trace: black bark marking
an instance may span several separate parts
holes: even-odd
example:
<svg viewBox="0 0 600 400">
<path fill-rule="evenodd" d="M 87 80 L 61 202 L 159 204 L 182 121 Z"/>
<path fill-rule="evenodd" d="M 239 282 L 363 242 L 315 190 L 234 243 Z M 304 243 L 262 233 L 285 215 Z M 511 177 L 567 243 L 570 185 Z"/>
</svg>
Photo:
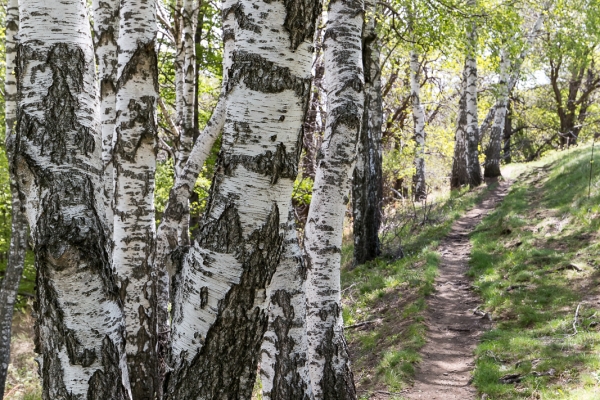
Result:
<svg viewBox="0 0 600 400">
<path fill-rule="evenodd" d="M 290 38 L 290 46 L 295 51 L 302 42 L 307 41 L 312 43 L 316 27 L 316 22 L 322 10 L 322 5 L 321 1 L 307 0 L 283 0 L 286 11 L 286 17 L 284 23 L 284 28 L 288 31 Z"/>
<path fill-rule="evenodd" d="M 89 382 L 90 386 L 96 389 L 88 393 L 87 400 L 127 399 L 128 395 L 124 386 L 119 384 L 121 377 L 118 373 L 120 370 L 120 361 L 117 356 L 119 353 L 113 342 L 106 336 L 102 343 L 101 353 L 102 365 L 108 365 L 112 367 L 105 370 L 97 370 L 91 377 Z"/>
<path fill-rule="evenodd" d="M 340 342 L 334 341 L 334 331 L 332 326 L 325 332 L 325 338 L 322 343 L 317 349 L 317 353 L 325 359 L 325 363 L 323 372 L 323 376 L 320 382 L 320 386 L 323 390 L 323 398 L 330 400 L 353 400 L 357 399 L 353 376 L 348 363 L 344 363 L 344 370 L 338 374 L 335 369 L 335 359 L 342 353 L 347 353 L 347 347 L 343 335 L 339 335 Z"/>
<path fill-rule="evenodd" d="M 288 154 L 283 143 L 278 143 L 275 153 L 270 150 L 256 156 L 240 155 L 233 155 L 223 159 L 223 165 L 225 174 L 232 175 L 235 168 L 242 164 L 248 170 L 271 177 L 271 184 L 276 184 L 279 178 L 286 178 L 295 180 L 298 172 L 298 153 Z"/>
<path fill-rule="evenodd" d="M 286 90 L 294 90 L 296 94 L 299 98 L 303 99 L 310 89 L 310 78 L 303 79 L 293 75 L 288 67 L 281 67 L 272 62 L 265 59 L 259 55 L 242 51 L 233 52 L 232 60 L 233 62 L 231 67 L 228 71 L 228 76 L 226 90 L 229 92 L 242 81 L 249 89 L 265 93 L 280 93 Z"/>
<path fill-rule="evenodd" d="M 205 286 L 200 289 L 200 307 L 204 309 L 208 303 L 208 287 Z"/>
<path fill-rule="evenodd" d="M 254 22 L 254 20 L 252 17 L 252 13 L 246 14 L 244 11 L 244 7 L 242 3 L 237 3 L 231 7 L 226 9 L 222 11 L 223 19 L 224 21 L 230 13 L 234 13 L 235 18 L 238 25 L 241 29 L 252 31 L 258 34 L 262 33 L 262 28 Z"/>
</svg>

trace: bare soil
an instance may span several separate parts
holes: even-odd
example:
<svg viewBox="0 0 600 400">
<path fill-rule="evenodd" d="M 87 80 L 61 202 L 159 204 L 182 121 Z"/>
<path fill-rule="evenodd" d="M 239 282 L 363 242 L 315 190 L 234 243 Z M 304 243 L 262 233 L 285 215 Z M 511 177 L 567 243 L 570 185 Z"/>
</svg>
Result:
<svg viewBox="0 0 600 400">
<path fill-rule="evenodd" d="M 481 301 L 474 291 L 467 275 L 471 246 L 468 236 L 485 216 L 497 206 L 508 192 L 511 183 L 503 181 L 484 198 L 484 200 L 455 222 L 449 234 L 440 244 L 439 251 L 441 255 L 439 274 L 435 283 L 436 291 L 427 298 L 428 309 L 426 315 L 428 329 L 427 342 L 421 352 L 423 360 L 417 368 L 414 387 L 401 394 L 408 399 L 468 400 L 476 398 L 476 389 L 470 385 L 471 373 L 475 364 L 473 352 L 482 334 L 490 328 L 492 323 L 488 316 L 474 313 Z"/>
</svg>

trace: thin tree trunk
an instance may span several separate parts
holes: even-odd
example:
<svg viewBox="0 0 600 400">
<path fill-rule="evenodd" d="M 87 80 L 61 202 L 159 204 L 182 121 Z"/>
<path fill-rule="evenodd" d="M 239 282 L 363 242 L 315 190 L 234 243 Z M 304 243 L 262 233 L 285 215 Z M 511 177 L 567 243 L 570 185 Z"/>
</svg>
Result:
<svg viewBox="0 0 600 400">
<path fill-rule="evenodd" d="M 255 379 L 263 335 L 267 326 L 266 289 L 279 262 L 284 229 L 301 149 L 301 134 L 310 88 L 310 70 L 312 59 L 312 44 L 316 20 L 321 8 L 318 2 L 303 0 L 270 3 L 259 0 L 242 3 L 235 0 L 223 2 L 224 70 L 224 86 L 227 94 L 223 140 L 208 207 L 194 244 L 188 251 L 180 253 L 180 265 L 175 280 L 172 328 L 172 360 L 173 370 L 167 378 L 167 399 L 209 398 L 214 399 L 250 399 Z"/>
<path fill-rule="evenodd" d="M 502 143 L 502 139 L 509 95 L 507 82 L 509 78 L 510 61 L 507 52 L 503 50 L 500 63 L 499 95 L 495 106 L 496 110 L 494 114 L 494 120 L 491 131 L 489 143 L 485 153 L 486 158 L 485 162 L 484 177 L 494 178 L 501 176 L 500 165 L 500 160 Z"/>
<path fill-rule="evenodd" d="M 365 18 L 362 41 L 362 57 L 364 76 L 364 107 L 361 133 L 358 142 L 357 160 L 353 175 L 352 188 L 353 214 L 354 252 L 355 264 L 359 265 L 376 258 L 380 253 L 379 229 L 381 224 L 381 214 L 382 192 L 381 137 L 383 118 L 381 91 L 380 51 L 377 39 L 376 24 L 376 2 L 369 0 L 364 3 L 367 11 Z"/>
<path fill-rule="evenodd" d="M 467 123 L 466 100 L 466 80 L 465 71 L 463 71 L 463 79 L 461 85 L 461 93 L 457 118 L 455 137 L 455 145 L 450 184 L 451 189 L 458 189 L 465 185 L 469 184 L 469 176 L 467 150 L 467 140 L 466 129 Z"/>
<path fill-rule="evenodd" d="M 130 399 L 129 385 L 124 353 L 124 323 L 119 296 L 106 248 L 109 240 L 104 223 L 100 122 L 95 73 L 94 52 L 85 2 L 81 0 L 53 1 L 21 0 L 18 60 L 18 103 L 15 151 L 12 167 L 18 176 L 18 189 L 25 208 L 36 255 L 36 350 L 39 354 L 44 399 Z"/>
<path fill-rule="evenodd" d="M 269 323 L 262 343 L 260 364 L 263 399 L 268 400 L 313 400 L 312 388 L 308 371 L 306 325 L 306 296 L 305 292 L 306 278 L 306 269 L 298 240 L 295 224 L 295 215 L 290 204 L 283 245 L 281 260 L 275 272 L 267 289 Z"/>
<path fill-rule="evenodd" d="M 155 271 L 153 267 L 155 238 L 154 179 L 157 149 L 155 111 L 158 88 L 155 40 L 157 30 L 156 19 L 156 6 L 154 0 L 121 0 L 118 45 L 118 64 L 116 102 L 116 137 L 113 160 L 115 185 L 114 202 L 114 236 L 113 265 L 119 276 L 126 320 L 127 340 L 127 358 L 132 391 L 134 399 L 153 399 L 159 388 L 159 370 L 157 352 L 157 315 Z"/>
<path fill-rule="evenodd" d="M 27 244 L 27 222 L 18 193 L 15 172 L 12 164 L 9 168 L 11 194 L 12 198 L 11 209 L 11 237 L 5 273 L 0 288 L 0 400 L 3 398 L 8 366 L 10 361 L 11 328 L 15 302 L 17 297 L 19 285 L 23 271 Z M 5 96 L 6 145 L 7 157 L 10 163 L 14 158 L 14 128 L 16 121 L 17 95 L 16 77 L 14 73 L 15 65 L 15 58 L 17 50 L 15 36 L 18 32 L 19 15 L 18 0 L 9 0 L 6 11 L 6 24 L 5 41 L 6 57 Z"/>
<path fill-rule="evenodd" d="M 420 65 L 418 55 L 414 50 L 411 52 L 410 71 L 411 93 L 413 110 L 415 149 L 415 174 L 413 177 L 413 195 L 415 199 L 419 201 L 425 199 L 427 195 L 425 176 L 424 148 L 425 144 L 425 113 L 420 101 Z"/>
<path fill-rule="evenodd" d="M 118 15 L 119 11 L 119 0 L 93 0 L 92 11 L 94 34 L 94 43 L 100 90 L 100 108 L 102 140 L 102 157 L 104 176 L 104 186 L 103 191 L 107 223 L 111 237 L 114 217 L 112 207 L 114 196 L 114 168 L 112 160 L 113 153 L 116 112 L 115 106 L 116 102 L 117 70 L 117 39 L 119 27 Z"/>
<path fill-rule="evenodd" d="M 481 167 L 479 161 L 479 149 L 478 151 L 479 142 L 477 92 L 477 77 L 478 79 L 476 53 L 477 55 L 477 38 L 476 23 L 472 22 L 467 34 L 468 42 L 467 58 L 465 63 L 466 83 L 466 105 L 467 123 L 466 127 L 469 180 L 470 187 L 478 187 L 482 182 Z M 476 0 L 469 0 L 472 6 L 476 5 Z"/>
<path fill-rule="evenodd" d="M 356 399 L 356 394 L 343 329 L 340 282 L 340 270 L 342 235 L 342 228 L 356 156 L 357 144 L 362 124 L 364 101 L 364 80 L 361 48 L 364 11 L 362 1 L 346 1 L 338 0 L 329 2 L 328 22 L 324 40 L 328 115 L 325 135 L 321 151 L 305 233 L 304 244 L 307 255 L 308 276 L 307 281 L 307 330 L 309 345 L 309 361 L 311 381 L 316 399 Z"/>
<path fill-rule="evenodd" d="M 508 164 L 512 162 L 511 151 L 511 137 L 513 132 L 512 129 L 512 109 L 510 99 L 507 105 L 507 112 L 505 118 L 505 123 L 503 135 L 503 158 L 505 163 Z"/>
<path fill-rule="evenodd" d="M 533 42 L 542 28 L 545 17 L 545 13 L 549 8 L 552 2 L 547 2 L 528 35 L 526 44 L 517 58 L 511 65 L 507 49 L 503 49 L 500 64 L 500 78 L 498 84 L 500 93 L 496 102 L 490 109 L 486 117 L 479 130 L 480 134 L 479 142 L 481 138 L 486 133 L 490 126 L 491 121 L 493 121 L 490 141 L 486 150 L 486 156 L 484 176 L 491 178 L 500 176 L 500 155 L 502 136 L 504 129 L 504 121 L 506 114 L 506 110 L 508 103 L 508 98 L 518 81 L 523 63 L 527 55 L 533 46 Z"/>
</svg>

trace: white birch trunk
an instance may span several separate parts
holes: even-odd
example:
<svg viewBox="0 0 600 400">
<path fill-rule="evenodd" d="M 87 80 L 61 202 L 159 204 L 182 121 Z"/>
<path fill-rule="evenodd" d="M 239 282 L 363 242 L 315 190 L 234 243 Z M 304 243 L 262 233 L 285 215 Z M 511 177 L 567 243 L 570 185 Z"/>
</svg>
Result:
<svg viewBox="0 0 600 400">
<path fill-rule="evenodd" d="M 482 178 L 481 167 L 479 161 L 479 131 L 478 116 L 477 93 L 477 80 L 478 76 L 477 69 L 477 38 L 476 23 L 472 22 L 467 34 L 468 42 L 468 47 L 465 65 L 466 73 L 466 103 L 467 125 L 466 131 L 467 139 L 467 150 L 469 177 L 469 183 L 471 187 L 477 187 L 483 182 Z M 470 0 L 470 4 L 474 6 L 477 0 Z"/>
<path fill-rule="evenodd" d="M 10 359 L 11 329 L 14 307 L 23 270 L 27 244 L 27 222 L 21 207 L 14 168 L 9 167 L 11 197 L 11 236 L 5 273 L 0 288 L 0 400 L 3 396 L 8 366 Z M 5 35 L 6 39 L 5 46 L 6 53 L 5 98 L 6 148 L 8 161 L 12 162 L 14 155 L 14 126 L 16 122 L 17 92 L 15 69 L 15 58 L 17 50 L 15 36 L 18 32 L 19 13 L 18 6 L 18 0 L 10 0 L 6 9 L 6 30 Z"/>
<path fill-rule="evenodd" d="M 222 399 L 251 397 L 262 338 L 267 325 L 266 296 L 265 291 L 279 261 L 282 239 L 301 148 L 301 132 L 310 85 L 310 69 L 312 58 L 312 41 L 320 5 L 313 1 L 266 2 L 261 0 L 228 0 L 223 3 L 224 71 L 224 86 L 227 94 L 223 143 L 208 207 L 195 244 L 185 253 L 181 254 L 181 263 L 175 279 L 172 331 L 172 371 L 168 380 L 167 399 L 201 398 Z"/>
<path fill-rule="evenodd" d="M 119 0 L 92 0 L 92 12 L 94 32 L 94 41 L 100 91 L 100 115 L 102 138 L 102 158 L 104 174 L 104 190 L 103 190 L 107 224 L 111 237 L 114 217 L 112 207 L 114 196 L 114 186 L 112 158 L 113 154 L 115 121 L 116 115 L 115 104 L 116 100 L 117 58 L 117 39 L 119 26 L 118 21 Z"/>
<path fill-rule="evenodd" d="M 508 89 L 508 84 L 510 68 L 510 58 L 506 51 L 503 51 L 501 55 L 500 67 L 499 90 L 498 99 L 495 106 L 494 118 L 491 130 L 489 145 L 486 150 L 486 156 L 484 172 L 485 177 L 493 178 L 501 175 L 500 166 L 500 158 L 502 143 L 502 138 L 503 134 L 509 94 Z"/>
<path fill-rule="evenodd" d="M 458 111 L 455 136 L 455 143 L 453 160 L 450 184 L 451 189 L 458 189 L 465 185 L 469 184 L 469 175 L 467 147 L 467 136 L 466 132 L 467 124 L 466 97 L 466 66 L 463 72 L 463 77 L 461 82 L 459 106 Z"/>
<path fill-rule="evenodd" d="M 354 260 L 357 265 L 375 259 L 380 253 L 379 229 L 381 224 L 381 210 L 383 193 L 382 172 L 381 142 L 383 115 L 381 92 L 381 82 L 380 53 L 376 27 L 377 11 L 377 2 L 369 0 L 364 2 L 366 12 L 362 38 L 363 54 L 364 86 L 364 112 L 361 132 L 358 142 L 357 160 L 353 175 L 352 183 L 354 251 Z"/>
<path fill-rule="evenodd" d="M 155 110 L 158 87 L 155 39 L 157 29 L 155 0 L 121 0 L 118 43 L 118 63 L 116 101 L 115 145 L 113 158 L 115 186 L 114 199 L 114 232 L 113 265 L 119 276 L 125 311 L 127 334 L 127 356 L 133 399 L 152 399 L 159 388 L 157 347 L 156 288 L 153 266 L 155 238 L 154 179 L 157 148 Z"/>
<path fill-rule="evenodd" d="M 362 124 L 364 100 L 362 51 L 363 1 L 330 1 L 324 44 L 324 57 L 326 70 L 327 108 L 328 112 L 325 135 L 321 151 L 305 233 L 304 244 L 307 255 L 308 276 L 307 281 L 307 330 L 309 346 L 309 368 L 315 399 L 352 399 L 357 397 L 344 336 L 341 304 L 340 271 L 343 220 L 348 202 L 348 194 L 356 156 L 357 143 Z"/>
<path fill-rule="evenodd" d="M 304 263 L 302 251 L 299 245 L 295 224 L 295 214 L 290 204 L 283 245 L 281 259 L 265 294 L 269 302 L 268 311 L 269 323 L 262 343 L 260 363 L 263 400 L 309 400 L 314 399 L 308 370 L 307 353 L 306 318 L 306 269 Z"/>
<path fill-rule="evenodd" d="M 95 73 L 94 52 L 85 2 L 81 0 L 54 1 L 20 0 L 20 20 L 18 70 L 18 119 L 13 167 L 18 175 L 18 187 L 27 215 L 36 254 L 37 281 L 36 308 L 36 349 L 40 354 L 39 360 L 44 399 L 130 399 L 128 378 L 124 354 L 124 322 L 118 292 L 106 248 L 108 240 L 104 223 L 100 122 Z"/>
<path fill-rule="evenodd" d="M 194 124 L 195 110 L 196 55 L 195 40 L 195 33 L 198 20 L 198 11 L 199 5 L 197 0 L 183 0 L 183 4 L 181 10 L 181 35 L 178 45 L 178 53 L 177 61 L 180 67 L 175 70 L 178 75 L 175 83 L 180 86 L 176 90 L 176 95 L 180 97 L 176 101 L 177 108 L 176 112 L 178 120 L 178 130 L 179 136 L 175 164 L 175 169 L 176 175 L 182 174 L 193 145 L 195 122 Z"/>
<path fill-rule="evenodd" d="M 415 151 L 415 174 L 413 177 L 413 195 L 416 200 L 424 200 L 427 195 L 425 176 L 425 162 L 424 158 L 425 146 L 425 113 L 422 105 L 420 101 L 420 65 L 418 55 L 415 50 L 411 51 L 410 68 L 410 80 L 414 127 Z"/>
</svg>

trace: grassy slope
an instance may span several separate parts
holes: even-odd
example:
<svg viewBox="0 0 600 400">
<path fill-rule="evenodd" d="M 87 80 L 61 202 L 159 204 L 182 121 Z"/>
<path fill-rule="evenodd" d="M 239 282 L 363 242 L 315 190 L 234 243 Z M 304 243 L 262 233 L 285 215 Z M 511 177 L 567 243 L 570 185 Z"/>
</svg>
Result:
<svg viewBox="0 0 600 400">
<path fill-rule="evenodd" d="M 433 291 L 433 284 L 438 270 L 439 256 L 436 250 L 438 243 L 449 231 L 452 222 L 479 201 L 487 188 L 481 187 L 472 192 L 453 193 L 452 197 L 439 199 L 427 216 L 428 223 L 423 224 L 423 208 L 415 210 L 412 206 L 397 210 L 397 219 L 408 213 L 417 213 L 415 220 L 405 225 L 400 236 L 405 257 L 399 260 L 379 259 L 353 269 L 349 267 L 352 254 L 352 245 L 345 246 L 343 253 L 345 267 L 342 271 L 343 311 L 347 339 L 350 347 L 354 374 L 360 398 L 368 399 L 379 390 L 393 394 L 410 385 L 415 373 L 414 366 L 420 359 L 418 352 L 425 343 L 425 326 L 423 314 L 426 306 L 425 297 Z M 355 326 L 367 320 L 372 322 L 359 326 Z"/>
<path fill-rule="evenodd" d="M 499 208 L 484 220 L 471 237 L 473 245 L 470 274 L 484 301 L 483 308 L 492 313 L 496 324 L 494 329 L 485 335 L 477 351 L 477 365 L 474 375 L 474 385 L 489 399 L 600 399 L 600 317 L 598 313 L 600 298 L 597 287 L 600 274 L 598 232 L 600 225 L 600 152 L 595 152 L 596 172 L 592 182 L 591 195 L 588 199 L 591 146 L 578 149 L 552 155 L 528 167 Z M 508 374 L 519 374 L 522 381 L 516 384 L 501 384 L 498 379 Z M 577 326 L 573 327 L 577 306 L 580 305 Z"/>
</svg>

